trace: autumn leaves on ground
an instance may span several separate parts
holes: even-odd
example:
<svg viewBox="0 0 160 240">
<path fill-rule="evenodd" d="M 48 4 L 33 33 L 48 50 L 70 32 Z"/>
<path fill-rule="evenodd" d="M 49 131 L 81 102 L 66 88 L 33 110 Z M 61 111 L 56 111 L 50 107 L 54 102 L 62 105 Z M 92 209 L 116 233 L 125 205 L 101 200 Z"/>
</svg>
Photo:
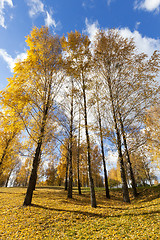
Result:
<svg viewBox="0 0 160 240">
<path fill-rule="evenodd" d="M 156 51 L 149 57 L 143 53 L 139 53 L 132 39 L 124 39 L 116 29 L 98 31 L 92 43 L 88 36 L 77 31 L 68 33 L 67 36 L 60 37 L 53 35 L 46 26 L 39 29 L 35 27 L 27 38 L 27 58 L 15 64 L 13 77 L 9 78 L 7 87 L 0 92 L 0 186 L 28 187 L 26 192 L 26 188 L 0 188 L 1 210 L 1 232 L 0 239 L 115 239 L 159 239 L 159 196 L 158 187 L 146 189 L 137 189 L 136 186 L 158 184 L 157 178 L 152 167 L 159 167 L 159 131 L 160 127 L 159 116 L 159 85 L 158 81 L 160 70 L 160 52 Z M 117 164 L 117 169 L 110 169 L 110 163 L 114 165 L 110 152 L 116 154 Z M 80 197 L 74 186 L 84 187 L 90 185 L 90 189 L 82 188 L 82 193 Z M 121 184 L 122 189 L 109 192 L 109 187 Z M 59 185 L 67 187 L 68 193 L 61 187 L 57 188 L 47 187 L 49 185 Z M 128 188 L 131 184 L 134 199 Z M 95 188 L 105 185 L 105 190 Z M 37 189 L 38 184 L 45 187 Z"/>
<path fill-rule="evenodd" d="M 122 200 L 121 190 L 117 189 L 110 191 L 111 199 L 105 199 L 105 192 L 103 188 L 96 189 L 97 203 L 97 208 L 91 208 L 90 203 L 90 198 L 88 189 L 84 188 L 82 190 L 82 195 L 80 196 L 75 188 L 73 192 L 73 199 L 67 199 L 67 195 L 62 187 L 53 187 L 37 188 L 34 193 L 32 206 L 22 207 L 23 202 L 26 190 L 25 188 L 0 188 L 1 209 L 0 228 L 0 239 L 159 239 L 160 235 L 159 231 L 160 227 L 160 186 L 156 186 L 152 187 L 138 189 L 139 195 L 137 199 L 133 199 L 132 194 L 130 195 L 131 199 L 131 204 L 125 203 Z"/>
</svg>

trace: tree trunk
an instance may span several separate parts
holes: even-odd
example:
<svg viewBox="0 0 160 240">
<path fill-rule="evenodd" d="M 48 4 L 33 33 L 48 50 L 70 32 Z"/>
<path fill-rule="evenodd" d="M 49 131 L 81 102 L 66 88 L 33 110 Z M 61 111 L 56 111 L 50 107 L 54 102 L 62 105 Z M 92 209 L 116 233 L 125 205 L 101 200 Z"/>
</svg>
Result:
<svg viewBox="0 0 160 240">
<path fill-rule="evenodd" d="M 37 171 L 36 174 L 34 186 L 33 190 L 35 190 L 37 179 Z M 38 167 L 41 159 L 41 150 L 40 150 L 38 162 Z M 38 169 L 37 168 L 37 170 L 38 170 Z"/>
<path fill-rule="evenodd" d="M 123 140 L 126 154 L 128 165 L 129 163 L 129 170 L 131 181 L 133 193 L 133 196 L 136 198 L 138 195 L 136 187 L 136 184 L 134 175 L 132 167 L 132 164 L 130 159 L 130 155 L 129 155 L 127 143 L 125 134 L 124 129 L 124 128 L 120 112 L 119 113 L 120 121 L 122 136 L 123 136 Z"/>
<path fill-rule="evenodd" d="M 72 145 L 70 141 L 69 155 L 69 175 L 68 190 L 68 198 L 72 198 L 72 192 L 73 184 L 73 180 L 72 165 Z"/>
<path fill-rule="evenodd" d="M 67 150 L 66 163 L 66 169 L 65 182 L 65 191 L 67 191 L 68 185 L 68 175 L 69 161 L 69 143 L 68 146 Z"/>
<path fill-rule="evenodd" d="M 145 162 L 143 158 L 142 159 L 142 160 L 145 172 L 146 177 L 150 184 L 151 187 L 152 185 L 151 179 L 150 175 L 149 170 L 147 166 L 145 166 Z"/>
<path fill-rule="evenodd" d="M 37 174 L 39 162 L 39 158 L 42 142 L 41 137 L 38 143 L 33 161 L 32 170 L 30 177 L 28 186 L 26 196 L 24 201 L 23 206 L 26 206 L 31 205 L 32 198 L 34 189 L 35 189 L 36 182 L 37 178 Z"/>
<path fill-rule="evenodd" d="M 9 180 L 11 175 L 13 171 L 13 169 L 10 170 L 12 171 L 10 171 L 5 184 L 5 187 L 9 186 L 8 185 Z"/>
<path fill-rule="evenodd" d="M 27 174 L 25 179 L 24 186 L 25 188 L 27 186 L 29 174 Z M 29 172 L 29 171 L 28 170 L 28 172 Z"/>
<path fill-rule="evenodd" d="M 114 105 L 111 85 L 110 78 L 108 78 L 108 84 L 110 96 L 112 106 L 113 116 L 115 127 L 117 139 L 117 144 L 118 154 L 119 158 L 120 168 L 122 183 L 123 199 L 124 202 L 126 202 L 130 203 L 129 193 L 127 184 L 125 171 L 123 158 L 121 146 L 121 138 L 120 133 L 118 127 L 116 115 L 115 107 Z"/>
<path fill-rule="evenodd" d="M 78 135 L 78 143 L 77 158 L 77 173 L 78 187 L 78 192 L 80 196 L 81 194 L 81 186 L 80 179 L 79 168 L 79 164 L 80 150 L 80 108 L 79 110 L 79 120 Z"/>
<path fill-rule="evenodd" d="M 70 114 L 71 118 L 70 125 L 70 137 L 69 141 L 70 145 L 69 148 L 69 177 L 68 192 L 68 198 L 72 198 L 72 193 L 73 183 L 73 179 L 72 164 L 72 146 L 73 142 L 72 144 L 73 140 L 73 79 L 71 79 L 72 83 L 72 87 L 71 100 L 71 110 Z"/>
<path fill-rule="evenodd" d="M 151 187 L 152 185 L 152 183 L 151 178 L 149 172 L 148 174 L 148 178 L 150 185 Z"/>
<path fill-rule="evenodd" d="M 37 173 L 40 160 L 41 148 L 44 135 L 44 132 L 47 118 L 48 114 L 49 104 L 50 95 L 50 91 L 49 91 L 46 105 L 44 110 L 42 122 L 40 133 L 40 134 L 37 145 L 34 158 L 33 161 L 32 169 L 31 173 L 27 190 L 25 198 L 23 205 L 24 206 L 32 205 L 31 204 L 33 194 L 33 192 L 35 189 L 37 178 Z"/>
<path fill-rule="evenodd" d="M 105 158 L 104 152 L 103 137 L 102 130 L 101 121 L 101 117 L 99 107 L 98 100 L 97 103 L 98 117 L 99 119 L 98 118 L 99 122 L 99 129 L 100 133 L 101 147 L 102 156 L 103 166 L 104 172 L 105 186 L 106 198 L 109 198 L 110 199 L 109 189 L 108 184 L 108 180 L 106 167 Z"/>
<path fill-rule="evenodd" d="M 92 179 L 91 163 L 90 153 L 91 151 L 90 146 L 90 142 L 88 130 L 87 113 L 86 96 L 85 88 L 86 90 L 86 88 L 83 76 L 82 75 L 83 85 L 83 94 L 84 106 L 84 110 L 85 126 L 86 136 L 87 146 L 87 150 L 88 156 L 87 160 L 88 168 L 88 173 L 90 189 L 91 199 L 91 206 L 95 208 L 96 208 L 97 205 L 96 202 L 95 192 L 93 178 Z"/>
<path fill-rule="evenodd" d="M 5 157 L 7 153 L 7 149 L 8 149 L 10 143 L 15 135 L 15 133 L 7 142 L 4 150 L 2 156 L 0 160 L 0 166 L 1 166 Z"/>
</svg>

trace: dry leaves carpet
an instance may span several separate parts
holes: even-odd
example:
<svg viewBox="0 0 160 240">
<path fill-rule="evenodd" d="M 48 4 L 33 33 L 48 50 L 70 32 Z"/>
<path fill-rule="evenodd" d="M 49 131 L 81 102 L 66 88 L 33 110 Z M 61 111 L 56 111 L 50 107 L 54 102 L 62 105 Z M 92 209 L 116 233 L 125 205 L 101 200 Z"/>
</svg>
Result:
<svg viewBox="0 0 160 240">
<path fill-rule="evenodd" d="M 67 199 L 67 193 L 60 187 L 37 188 L 34 193 L 32 206 L 22 207 L 23 202 L 26 190 L 25 188 L 0 188 L 0 240 L 13 239 L 28 239 L 32 240 L 37 239 L 60 239 L 64 240 L 73 239 L 133 239 L 137 240 L 138 239 L 160 239 L 160 186 L 155 187 L 139 189 L 140 193 L 136 200 L 131 197 L 131 204 L 122 203 L 122 195 L 120 190 L 111 190 L 111 199 L 105 199 L 105 194 L 104 189 L 97 189 L 96 194 L 98 207 L 95 209 L 90 207 L 90 198 L 88 189 L 83 189 L 82 196 L 78 195 L 76 190 L 74 190 L 73 199 Z"/>
</svg>

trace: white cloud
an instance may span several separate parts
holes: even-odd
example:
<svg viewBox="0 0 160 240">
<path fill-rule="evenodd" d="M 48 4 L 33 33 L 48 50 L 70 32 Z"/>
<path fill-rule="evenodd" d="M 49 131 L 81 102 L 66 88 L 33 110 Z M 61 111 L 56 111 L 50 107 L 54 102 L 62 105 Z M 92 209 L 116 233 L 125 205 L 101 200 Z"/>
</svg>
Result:
<svg viewBox="0 0 160 240">
<path fill-rule="evenodd" d="M 140 24 L 142 23 L 140 22 L 136 22 L 135 29 L 137 30 L 138 29 Z"/>
<path fill-rule="evenodd" d="M 39 0 L 30 0 L 26 2 L 28 3 L 27 4 L 30 8 L 29 13 L 30 17 L 34 17 L 36 15 L 40 13 L 43 13 L 44 11 L 44 4 Z"/>
<path fill-rule="evenodd" d="M 19 60 L 24 60 L 27 56 L 27 54 L 25 53 L 18 54 L 15 58 L 13 58 L 5 51 L 7 50 L 1 49 L 0 50 L 0 57 L 4 58 L 3 59 L 7 64 L 10 69 L 11 72 L 13 72 L 13 67 L 14 69 L 15 63 Z"/>
<path fill-rule="evenodd" d="M 13 7 L 13 3 L 12 0 L 0 0 L 0 26 L 4 27 L 2 28 L 7 28 L 5 24 L 4 12 L 5 4 L 5 3 L 11 7 Z"/>
<path fill-rule="evenodd" d="M 147 10 L 145 11 L 156 11 L 154 10 L 159 11 L 160 9 L 160 0 L 142 0 L 140 1 L 136 0 L 135 3 L 135 8 Z"/>
<path fill-rule="evenodd" d="M 87 18 L 85 19 L 86 29 L 85 28 L 84 32 L 87 33 L 92 43 L 92 41 L 93 41 L 96 34 L 99 28 L 99 24 L 98 21 L 96 21 L 92 23 L 89 22 Z"/>
<path fill-rule="evenodd" d="M 86 8 L 86 3 L 84 2 L 82 2 L 82 7 Z"/>
<path fill-rule="evenodd" d="M 86 9 L 89 8 L 94 8 L 95 7 L 94 0 L 84 0 L 82 3 L 82 7 Z"/>
<path fill-rule="evenodd" d="M 45 20 L 45 25 L 49 27 L 52 26 L 57 27 L 57 24 L 55 20 L 53 19 L 51 11 L 50 12 L 50 13 L 47 11 L 45 6 L 41 0 L 27 0 L 29 1 L 25 0 L 27 1 L 27 5 L 30 7 L 29 11 L 29 15 L 31 18 L 39 14 L 43 14 L 43 16 L 45 16 L 44 22 Z"/>
<path fill-rule="evenodd" d="M 107 0 L 107 5 L 110 6 L 112 2 L 117 1 L 115 0 Z"/>
<path fill-rule="evenodd" d="M 132 32 L 131 31 L 129 28 L 122 28 L 118 29 L 121 35 L 125 38 L 133 38 L 137 48 L 139 52 L 143 52 L 147 54 L 149 56 L 151 56 L 155 50 L 160 50 L 160 39 L 158 39 L 150 38 L 146 36 L 142 36 L 140 32 L 137 30 L 136 30 Z M 94 23 L 89 23 L 88 19 L 87 18 L 85 22 L 86 26 L 86 30 L 85 28 L 84 32 L 87 33 L 91 41 L 93 41 L 97 32 L 99 28 L 99 24 L 98 21 L 92 22 Z M 105 30 L 107 31 L 107 27 Z M 137 23 L 138 25 L 140 24 L 138 23 Z"/>
<path fill-rule="evenodd" d="M 5 24 L 4 21 L 5 23 L 4 17 L 1 11 L 0 12 L 0 25 L 4 28 L 6 28 Z"/>
<path fill-rule="evenodd" d="M 117 163 L 118 159 L 118 152 L 116 151 L 109 150 L 108 152 L 108 156 L 106 158 L 107 169 L 110 170 L 112 168 L 116 168 Z"/>
<path fill-rule="evenodd" d="M 107 5 L 109 6 L 111 4 L 112 0 L 107 0 Z"/>
<path fill-rule="evenodd" d="M 13 70 L 14 64 L 14 60 L 4 49 L 0 49 L 0 55 L 3 59 L 8 65 L 11 71 Z"/>
<path fill-rule="evenodd" d="M 160 50 L 160 39 L 149 38 L 149 37 L 144 36 L 144 37 L 136 30 L 133 32 L 131 32 L 129 28 L 121 28 L 123 29 L 119 29 L 121 35 L 125 38 L 133 38 L 135 43 L 138 50 L 138 51 L 146 53 L 149 56 L 151 56 L 155 50 Z"/>
<path fill-rule="evenodd" d="M 25 52 L 23 53 L 21 53 L 16 56 L 15 61 L 16 62 L 20 60 L 22 60 L 22 61 L 27 58 L 27 53 Z"/>
<path fill-rule="evenodd" d="M 47 13 L 49 12 L 47 10 L 46 13 L 45 25 L 49 27 L 52 26 L 54 26 L 56 28 L 57 25 L 55 21 L 52 17 L 51 14 Z"/>
</svg>

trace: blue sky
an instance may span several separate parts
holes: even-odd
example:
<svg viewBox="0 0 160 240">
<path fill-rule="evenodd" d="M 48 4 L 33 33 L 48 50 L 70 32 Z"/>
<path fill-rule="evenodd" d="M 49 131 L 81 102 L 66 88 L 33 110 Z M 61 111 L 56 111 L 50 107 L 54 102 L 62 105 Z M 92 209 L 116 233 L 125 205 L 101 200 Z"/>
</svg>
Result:
<svg viewBox="0 0 160 240">
<path fill-rule="evenodd" d="M 40 27 L 43 25 L 49 26 L 52 32 L 61 36 L 71 31 L 78 30 L 87 33 L 92 38 L 97 28 L 118 28 L 124 37 L 134 37 L 136 43 L 138 48 L 150 55 L 156 49 L 160 49 L 160 36 L 159 32 L 160 20 L 160 0 L 79 0 L 33 0 L 0 0 L 0 90 L 7 85 L 7 78 L 12 76 L 14 64 L 17 58 L 22 60 L 25 56 L 26 48 L 25 38 L 30 32 L 34 26 Z"/>
<path fill-rule="evenodd" d="M 160 50 L 160 0 L 67 0 L 0 0 L 0 91 L 7 85 L 7 78 L 12 76 L 14 64 L 17 60 L 25 58 L 26 54 L 25 54 L 27 47 L 25 42 L 25 38 L 31 31 L 34 26 L 40 27 L 43 25 L 49 26 L 52 32 L 61 36 L 71 31 L 78 30 L 89 35 L 90 39 L 92 40 L 97 29 L 101 28 L 105 29 L 110 28 L 117 28 L 124 37 L 133 37 L 140 52 L 145 52 L 150 56 L 156 49 Z"/>
<path fill-rule="evenodd" d="M 97 28 L 118 28 L 124 37 L 134 37 L 136 43 L 138 48 L 150 55 L 156 49 L 160 49 L 160 33 L 159 29 L 160 23 L 160 0 L 79 0 L 23 0 L 0 0 L 0 90 L 6 86 L 7 82 L 6 78 L 12 76 L 14 64 L 17 58 L 22 60 L 25 56 L 26 48 L 25 38 L 30 32 L 34 26 L 40 27 L 43 25 L 49 26 L 52 32 L 61 36 L 71 31 L 78 30 L 87 33 L 92 38 Z"/>
</svg>

